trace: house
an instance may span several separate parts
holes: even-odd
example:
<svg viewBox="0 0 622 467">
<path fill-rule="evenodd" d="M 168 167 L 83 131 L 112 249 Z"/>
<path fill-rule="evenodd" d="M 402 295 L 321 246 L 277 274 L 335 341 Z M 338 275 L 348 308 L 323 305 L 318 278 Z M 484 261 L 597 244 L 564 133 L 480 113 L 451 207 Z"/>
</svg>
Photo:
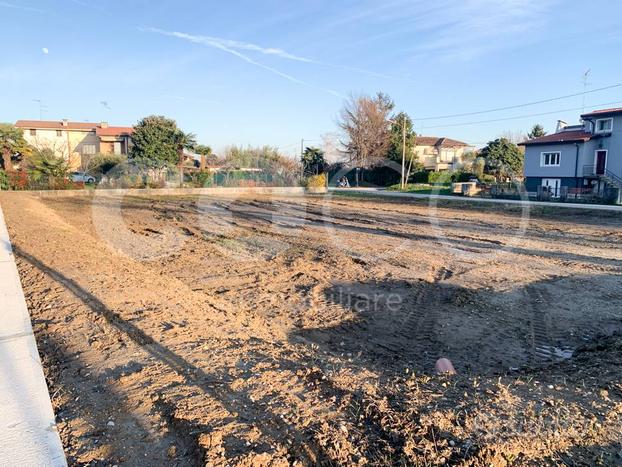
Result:
<svg viewBox="0 0 622 467">
<path fill-rule="evenodd" d="M 98 123 L 59 121 L 18 120 L 14 125 L 23 130 L 26 141 L 31 145 L 40 149 L 47 148 L 53 150 L 55 154 L 70 159 L 72 167 L 76 168 L 85 166 L 91 156 L 99 153 L 108 154 L 127 154 L 131 143 L 132 127 L 126 127 L 110 126 L 105 122 Z"/>
<path fill-rule="evenodd" d="M 555 133 L 519 143 L 525 147 L 525 159 L 524 170 L 526 190 L 531 193 L 540 193 L 544 190 L 553 197 L 564 196 L 568 193 L 583 194 L 591 194 L 606 197 L 612 192 L 611 188 L 622 189 L 622 107 L 589 112 L 581 115 L 581 124 L 570 126 L 560 120 Z"/>
<path fill-rule="evenodd" d="M 426 136 L 417 136 L 414 149 L 414 153 L 420 162 L 422 162 L 426 170 L 438 171 L 445 170 L 452 170 L 457 168 L 461 165 L 462 157 L 469 147 L 469 145 L 463 142 L 444 137 Z"/>
</svg>

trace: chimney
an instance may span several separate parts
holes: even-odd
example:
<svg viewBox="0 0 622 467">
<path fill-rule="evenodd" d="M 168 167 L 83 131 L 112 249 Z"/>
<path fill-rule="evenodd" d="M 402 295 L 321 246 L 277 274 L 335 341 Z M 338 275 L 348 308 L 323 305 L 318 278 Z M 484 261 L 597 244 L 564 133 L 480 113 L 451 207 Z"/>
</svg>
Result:
<svg viewBox="0 0 622 467">
<path fill-rule="evenodd" d="M 100 127 L 103 128 L 108 128 L 108 122 L 101 121 L 103 122 L 100 123 Z"/>
<path fill-rule="evenodd" d="M 557 123 L 556 132 L 558 132 L 562 131 L 568 126 L 567 122 L 566 122 L 562 120 L 558 120 Z"/>
<path fill-rule="evenodd" d="M 67 119 L 63 119 L 61 123 L 61 124 L 63 127 L 67 127 L 68 125 L 68 121 Z"/>
<path fill-rule="evenodd" d="M 200 167 L 201 171 L 204 171 L 206 169 L 207 165 L 207 160 L 206 155 L 201 155 L 200 158 Z"/>
</svg>

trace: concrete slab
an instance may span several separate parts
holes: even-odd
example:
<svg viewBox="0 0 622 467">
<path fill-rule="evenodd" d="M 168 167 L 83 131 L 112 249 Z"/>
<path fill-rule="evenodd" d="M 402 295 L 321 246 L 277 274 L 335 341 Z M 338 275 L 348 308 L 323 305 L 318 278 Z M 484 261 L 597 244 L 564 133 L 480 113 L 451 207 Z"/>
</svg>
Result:
<svg viewBox="0 0 622 467">
<path fill-rule="evenodd" d="M 0 341 L 6 338 L 16 334 L 32 333 L 31 323 L 15 263 L 11 262 L 0 262 Z"/>
<path fill-rule="evenodd" d="M 14 259 L 11 253 L 9 237 L 0 208 L 0 466 L 44 466 L 59 467 L 67 465 L 60 438 L 56 429 L 55 419 L 27 308 Z"/>
<path fill-rule="evenodd" d="M 6 227 L 1 209 L 0 210 L 0 263 L 3 262 L 13 261 L 12 249 L 10 244 L 8 232 Z"/>
</svg>

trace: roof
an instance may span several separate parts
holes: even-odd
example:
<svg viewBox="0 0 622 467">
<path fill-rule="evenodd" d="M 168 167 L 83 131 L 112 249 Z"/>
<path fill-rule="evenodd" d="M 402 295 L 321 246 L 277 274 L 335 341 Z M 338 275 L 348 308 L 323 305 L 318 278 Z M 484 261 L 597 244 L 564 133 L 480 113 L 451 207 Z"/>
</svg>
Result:
<svg viewBox="0 0 622 467">
<path fill-rule="evenodd" d="M 26 129 L 42 129 L 95 131 L 98 136 L 111 136 L 128 135 L 133 132 L 133 127 L 106 126 L 102 127 L 102 123 L 80 122 L 49 121 L 35 120 L 18 120 L 15 124 L 16 127 Z"/>
<path fill-rule="evenodd" d="M 96 129 L 97 136 L 112 136 L 131 135 L 133 132 L 133 127 L 109 127 L 101 128 L 101 127 Z"/>
<path fill-rule="evenodd" d="M 96 123 L 80 122 L 67 122 L 67 126 L 63 126 L 63 121 L 52 121 L 30 120 L 18 120 L 15 125 L 16 127 L 30 129 L 62 129 L 89 130 L 94 130 L 100 125 Z"/>
<path fill-rule="evenodd" d="M 570 131 L 562 131 L 548 135 L 531 139 L 518 144 L 523 146 L 542 144 L 554 144 L 565 143 L 584 142 L 590 140 L 594 135 L 583 130 L 574 130 Z"/>
<path fill-rule="evenodd" d="M 468 144 L 460 141 L 448 138 L 443 137 L 427 136 L 416 136 L 416 146 L 429 146 L 452 147 L 465 147 L 469 146 Z"/>
<path fill-rule="evenodd" d="M 598 110 L 584 114 L 581 115 L 581 118 L 603 116 L 608 115 L 612 115 L 620 113 L 622 113 L 622 108 L 612 108 L 608 109 L 604 109 Z"/>
</svg>

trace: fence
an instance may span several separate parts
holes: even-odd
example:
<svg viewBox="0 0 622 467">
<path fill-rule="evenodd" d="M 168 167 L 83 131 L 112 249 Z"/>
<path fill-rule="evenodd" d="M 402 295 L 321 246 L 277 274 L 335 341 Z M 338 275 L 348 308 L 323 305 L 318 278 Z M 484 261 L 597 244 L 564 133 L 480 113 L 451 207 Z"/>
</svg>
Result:
<svg viewBox="0 0 622 467">
<path fill-rule="evenodd" d="M 46 176 L 34 179 L 25 171 L 12 172 L 8 174 L 8 188 L 12 190 L 80 190 L 88 187 L 94 189 L 98 188 L 121 189 L 179 187 L 180 183 L 179 172 L 175 169 L 149 169 L 125 166 L 118 170 L 113 170 L 106 174 L 97 177 L 97 182 L 89 187 L 82 182 L 74 182 L 70 174 L 63 176 Z M 213 172 L 185 171 L 183 178 L 183 186 L 192 188 L 223 187 L 272 187 L 301 186 L 301 174 L 282 170 L 272 171 L 264 169 L 256 170 L 234 170 Z"/>
</svg>

